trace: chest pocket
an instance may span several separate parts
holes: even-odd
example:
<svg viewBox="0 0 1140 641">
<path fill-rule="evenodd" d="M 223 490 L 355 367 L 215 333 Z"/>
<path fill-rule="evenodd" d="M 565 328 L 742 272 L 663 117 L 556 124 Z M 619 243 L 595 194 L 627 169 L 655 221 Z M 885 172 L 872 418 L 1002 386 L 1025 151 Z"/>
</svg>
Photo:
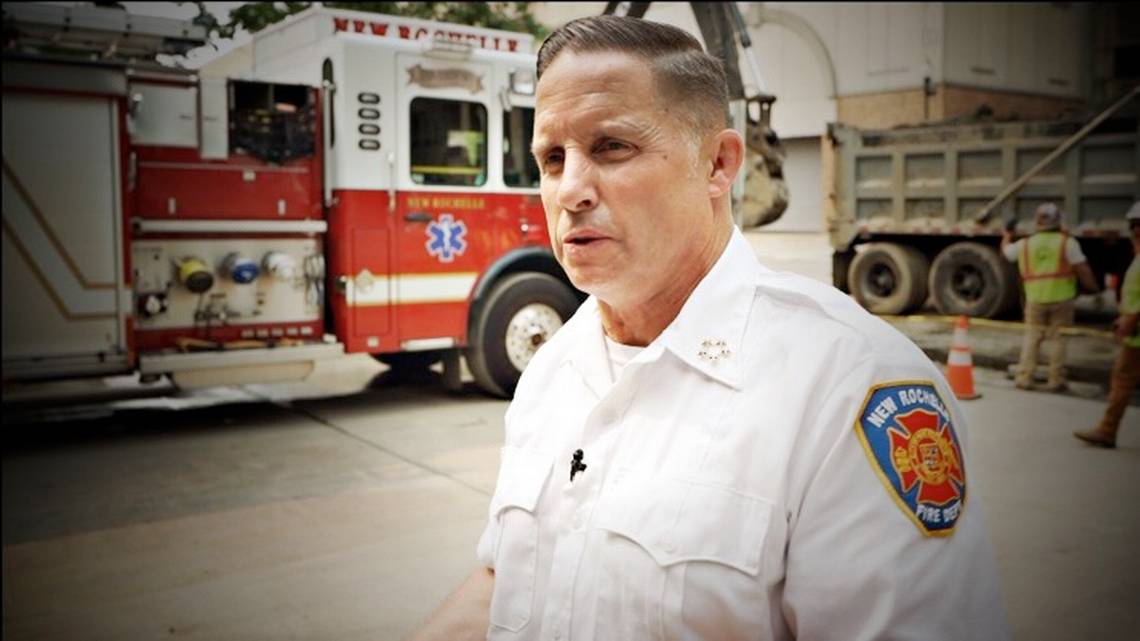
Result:
<svg viewBox="0 0 1140 641">
<path fill-rule="evenodd" d="M 640 476 L 627 469 L 619 470 L 603 492 L 596 511 L 594 526 L 630 539 L 643 548 L 659 565 L 666 566 L 679 562 L 704 561 L 722 564 L 749 575 L 759 574 L 762 550 L 772 505 L 763 499 L 736 492 L 728 488 L 663 477 Z"/>
<path fill-rule="evenodd" d="M 659 476 L 645 476 L 627 469 L 618 469 L 603 490 L 591 525 L 608 533 L 600 551 L 603 593 L 598 598 L 599 620 L 623 621 L 621 633 L 629 638 L 664 639 L 669 631 L 720 626 L 719 622 L 681 621 L 683 603 L 708 605 L 699 609 L 712 613 L 736 611 L 741 602 L 759 603 L 763 549 L 773 505 L 769 501 L 717 486 Z M 692 571 L 699 562 L 701 572 Z"/>
<path fill-rule="evenodd" d="M 537 505 L 553 464 L 553 457 L 544 453 L 507 446 L 502 451 L 502 465 L 491 507 L 498 529 L 494 555 L 496 581 L 490 609 L 491 625 L 513 632 L 521 631 L 531 619 L 534 606 L 535 577 L 537 562 L 538 527 L 536 515 Z"/>
</svg>

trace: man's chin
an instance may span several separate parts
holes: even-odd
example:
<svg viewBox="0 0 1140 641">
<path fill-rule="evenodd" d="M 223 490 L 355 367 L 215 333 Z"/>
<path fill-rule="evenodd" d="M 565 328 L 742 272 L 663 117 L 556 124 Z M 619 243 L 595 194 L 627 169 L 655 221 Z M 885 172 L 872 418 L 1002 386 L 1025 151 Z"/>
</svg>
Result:
<svg viewBox="0 0 1140 641">
<path fill-rule="evenodd" d="M 602 270 L 596 268 L 580 269 L 570 268 L 564 268 L 572 285 L 586 294 L 601 298 L 614 288 L 612 274 L 598 273 Z"/>
</svg>

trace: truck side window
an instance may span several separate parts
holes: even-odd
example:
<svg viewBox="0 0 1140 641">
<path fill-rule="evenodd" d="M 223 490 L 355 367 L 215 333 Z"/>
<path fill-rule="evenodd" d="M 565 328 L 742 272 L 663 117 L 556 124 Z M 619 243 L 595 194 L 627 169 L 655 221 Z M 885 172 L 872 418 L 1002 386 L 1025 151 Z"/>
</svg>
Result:
<svg viewBox="0 0 1140 641">
<path fill-rule="evenodd" d="M 229 83 L 229 141 L 231 154 L 243 153 L 272 164 L 281 164 L 293 159 L 313 155 L 315 150 L 315 97 L 306 86 L 234 80 Z"/>
<path fill-rule="evenodd" d="M 530 151 L 533 134 L 534 116 L 534 108 L 514 107 L 508 112 L 504 112 L 503 129 L 504 133 L 503 148 L 503 160 L 504 182 L 507 186 L 514 187 L 534 188 L 539 186 L 540 176 L 536 161 Z"/>
<path fill-rule="evenodd" d="M 414 98 L 410 106 L 410 135 L 411 177 L 415 183 L 424 185 L 483 186 L 487 177 L 487 113 L 483 104 L 428 98 Z"/>
</svg>

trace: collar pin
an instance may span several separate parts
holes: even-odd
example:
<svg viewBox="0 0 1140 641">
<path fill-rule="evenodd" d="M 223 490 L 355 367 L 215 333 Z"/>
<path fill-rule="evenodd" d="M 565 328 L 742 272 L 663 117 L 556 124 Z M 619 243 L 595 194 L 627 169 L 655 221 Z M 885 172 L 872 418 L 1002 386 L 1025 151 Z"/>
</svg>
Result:
<svg viewBox="0 0 1140 641">
<path fill-rule="evenodd" d="M 698 357 L 705 361 L 715 362 L 727 358 L 732 354 L 725 340 L 704 339 L 701 343 L 701 348 L 698 352 Z"/>
</svg>

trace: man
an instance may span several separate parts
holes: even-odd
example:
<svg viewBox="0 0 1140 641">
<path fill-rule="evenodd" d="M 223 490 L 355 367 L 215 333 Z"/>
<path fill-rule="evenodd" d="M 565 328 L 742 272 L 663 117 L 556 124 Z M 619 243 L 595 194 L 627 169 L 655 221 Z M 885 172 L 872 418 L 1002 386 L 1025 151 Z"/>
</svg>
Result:
<svg viewBox="0 0 1140 641">
<path fill-rule="evenodd" d="M 980 505 L 967 497 L 966 433 L 944 378 L 914 345 L 839 292 L 816 281 L 764 269 L 731 219 L 731 187 L 745 154 L 742 137 L 728 126 L 724 69 L 681 29 L 630 18 L 603 16 L 573 21 L 552 34 L 539 52 L 534 148 L 554 252 L 575 285 L 592 294 L 576 314 L 535 356 L 524 373 L 506 417 L 506 446 L 478 555 L 482 565 L 421 630 L 416 639 L 640 640 L 645 639 L 1007 639 L 994 565 Z"/>
<path fill-rule="evenodd" d="M 1131 237 L 1134 255 L 1124 279 L 1118 317 L 1114 323 L 1114 334 L 1123 343 L 1111 373 L 1108 406 L 1099 424 L 1092 429 L 1074 432 L 1076 437 L 1091 444 L 1114 449 L 1121 420 L 1140 376 L 1140 307 L 1140 200 L 1130 208 L 1126 215 Z"/>
<path fill-rule="evenodd" d="M 1054 203 L 1044 203 L 1037 208 L 1035 214 L 1035 233 L 1016 242 L 1012 241 L 1012 225 L 1007 223 L 1003 230 L 1001 248 L 1008 261 L 1017 263 L 1024 286 L 1025 302 L 1024 318 L 1027 326 L 1015 380 L 1017 388 L 1032 389 L 1038 358 L 1038 351 L 1043 340 L 1048 339 L 1051 345 L 1045 391 L 1061 391 L 1067 388 L 1065 366 L 1065 338 L 1060 331 L 1073 323 L 1077 293 L 1077 277 L 1090 292 L 1100 290 L 1077 241 L 1061 230 L 1061 211 Z"/>
</svg>

